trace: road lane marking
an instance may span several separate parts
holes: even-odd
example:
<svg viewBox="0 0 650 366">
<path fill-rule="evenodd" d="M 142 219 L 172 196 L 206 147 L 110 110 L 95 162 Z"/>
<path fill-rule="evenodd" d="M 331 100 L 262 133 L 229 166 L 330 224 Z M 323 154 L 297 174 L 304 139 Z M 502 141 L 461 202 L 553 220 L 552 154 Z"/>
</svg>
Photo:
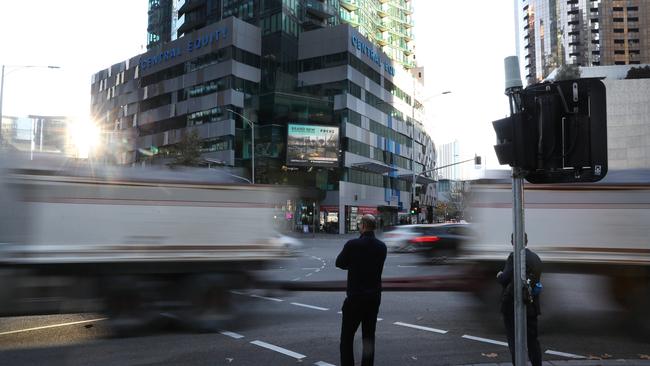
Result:
<svg viewBox="0 0 650 366">
<path fill-rule="evenodd" d="M 336 365 L 321 361 L 319 361 L 314 364 L 314 365 L 319 366 L 336 366 Z"/>
<path fill-rule="evenodd" d="M 417 266 L 415 265 L 399 265 L 396 267 L 403 268 L 417 268 Z"/>
<path fill-rule="evenodd" d="M 276 298 L 261 296 L 262 295 L 258 295 L 252 294 L 254 295 L 250 295 L 251 297 L 268 300 L 277 302 L 281 302 L 284 301 L 284 300 Z"/>
<path fill-rule="evenodd" d="M 587 357 L 583 356 L 569 353 L 560 352 L 551 350 L 546 350 L 545 353 L 548 354 L 565 357 L 569 358 L 580 359 L 584 359 Z"/>
<path fill-rule="evenodd" d="M 305 275 L 307 277 L 311 276 L 313 273 L 309 273 Z"/>
<path fill-rule="evenodd" d="M 252 341 L 251 343 L 264 348 L 275 351 L 294 358 L 298 360 L 302 360 L 301 359 L 306 357 L 307 356 L 292 351 L 284 348 L 280 347 L 264 342 L 257 340 L 256 341 Z"/>
<path fill-rule="evenodd" d="M 498 341 L 490 339 L 472 336 L 470 335 L 463 335 L 462 338 L 478 341 L 488 343 L 497 345 L 506 346 L 507 348 L 508 344 L 506 342 Z"/>
<path fill-rule="evenodd" d="M 221 331 L 220 334 L 236 339 L 240 339 L 245 337 L 244 336 L 240 334 L 232 332 L 226 331 Z"/>
<path fill-rule="evenodd" d="M 411 328 L 442 334 L 445 334 L 449 332 L 445 330 L 444 330 L 416 325 L 407 323 L 399 322 L 395 322 L 392 324 Z"/>
<path fill-rule="evenodd" d="M 295 278 L 290 281 L 298 281 L 302 278 L 299 277 L 297 278 Z"/>
<path fill-rule="evenodd" d="M 377 318 L 377 321 L 383 321 L 383 318 Z"/>
<path fill-rule="evenodd" d="M 300 268 L 303 270 L 316 270 L 319 268 Z"/>
<path fill-rule="evenodd" d="M 230 293 L 231 293 L 244 296 L 248 296 L 248 294 L 246 293 L 234 290 L 231 290 Z"/>
<path fill-rule="evenodd" d="M 290 304 L 297 306 L 313 309 L 318 310 L 324 311 L 328 311 L 330 309 L 311 305 L 294 302 L 293 302 Z"/>
<path fill-rule="evenodd" d="M 67 326 L 81 324 L 100 321 L 106 320 L 109 318 L 98 318 L 94 319 L 80 321 L 70 322 L 58 324 L 43 326 L 11 331 L 0 332 L 0 336 L 3 335 L 13 334 L 31 331 L 46 329 Z"/>
</svg>

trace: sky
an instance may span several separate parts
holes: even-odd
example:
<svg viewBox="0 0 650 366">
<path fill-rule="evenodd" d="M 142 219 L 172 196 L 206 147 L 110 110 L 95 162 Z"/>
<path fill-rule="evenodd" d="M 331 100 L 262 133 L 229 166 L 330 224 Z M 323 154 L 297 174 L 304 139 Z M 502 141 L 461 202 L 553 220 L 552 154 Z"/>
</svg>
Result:
<svg viewBox="0 0 650 366">
<path fill-rule="evenodd" d="M 60 69 L 6 67 L 3 115 L 24 116 L 31 114 L 72 116 L 78 118 L 88 118 L 90 102 L 90 82 L 92 74 L 146 50 L 147 0 L 24 0 L 18 1 L 0 0 L 0 64 L 13 65 L 59 66 Z M 414 0 L 415 44 L 418 65 L 425 67 L 425 89 L 422 98 L 432 97 L 425 103 L 427 114 L 425 125 L 437 145 L 456 140 L 461 142 L 461 159 L 469 158 L 476 154 L 483 156 L 484 164 L 489 167 L 498 166 L 492 147 L 495 139 L 490 121 L 506 117 L 508 104 L 504 91 L 503 58 L 515 54 L 513 4 L 512 0 Z M 450 95 L 439 95 L 442 91 L 451 91 Z"/>
</svg>

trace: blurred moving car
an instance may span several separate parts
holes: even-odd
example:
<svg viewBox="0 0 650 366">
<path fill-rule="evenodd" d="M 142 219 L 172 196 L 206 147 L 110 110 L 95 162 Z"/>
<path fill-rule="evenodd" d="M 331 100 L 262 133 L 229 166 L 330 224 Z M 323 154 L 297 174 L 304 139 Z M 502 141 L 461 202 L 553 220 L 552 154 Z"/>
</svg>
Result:
<svg viewBox="0 0 650 366">
<path fill-rule="evenodd" d="M 287 254 L 292 255 L 296 255 L 302 252 L 303 247 L 303 243 L 298 239 L 294 237 L 284 234 L 277 232 L 274 235 L 273 240 L 276 244 L 280 246 L 286 250 Z"/>
<path fill-rule="evenodd" d="M 458 256 L 462 243 L 475 237 L 470 224 L 464 223 L 453 223 L 451 224 L 423 224 L 396 226 L 386 229 L 383 236 L 383 240 L 389 249 L 394 252 L 418 253 L 432 259 L 439 260 L 444 260 Z"/>
</svg>

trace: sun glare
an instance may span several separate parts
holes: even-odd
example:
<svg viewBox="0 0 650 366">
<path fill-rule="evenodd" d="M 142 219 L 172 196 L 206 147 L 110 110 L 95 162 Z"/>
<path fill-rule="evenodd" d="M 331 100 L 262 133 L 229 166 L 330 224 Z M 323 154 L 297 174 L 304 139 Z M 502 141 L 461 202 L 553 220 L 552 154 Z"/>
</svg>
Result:
<svg viewBox="0 0 650 366">
<path fill-rule="evenodd" d="M 76 155 L 80 158 L 87 158 L 98 148 L 100 140 L 100 130 L 95 124 L 89 121 L 75 121 L 69 125 L 69 135 L 76 149 Z"/>
</svg>

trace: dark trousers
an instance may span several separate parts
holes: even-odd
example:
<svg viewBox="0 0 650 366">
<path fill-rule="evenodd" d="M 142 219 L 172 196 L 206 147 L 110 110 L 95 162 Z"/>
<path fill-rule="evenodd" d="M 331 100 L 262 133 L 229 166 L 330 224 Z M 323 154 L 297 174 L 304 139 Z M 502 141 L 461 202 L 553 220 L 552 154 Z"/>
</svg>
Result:
<svg viewBox="0 0 650 366">
<path fill-rule="evenodd" d="M 372 366 L 374 363 L 374 352 L 375 334 L 378 310 L 380 305 L 381 299 L 380 295 L 375 296 L 355 298 L 349 297 L 345 299 L 342 310 L 342 323 L 340 344 L 341 366 L 354 366 L 354 357 L 353 346 L 355 334 L 360 324 L 362 325 L 362 338 L 363 342 L 362 361 L 362 366 Z"/>
<path fill-rule="evenodd" d="M 542 354 L 540 345 L 538 339 L 538 329 L 537 314 L 533 311 L 529 311 L 526 318 L 527 332 L 527 344 L 528 356 L 532 366 L 542 366 Z M 507 335 L 508 346 L 511 354 L 513 365 L 515 364 L 515 335 L 514 314 L 514 310 L 511 312 L 503 312 L 505 326 Z"/>
</svg>

